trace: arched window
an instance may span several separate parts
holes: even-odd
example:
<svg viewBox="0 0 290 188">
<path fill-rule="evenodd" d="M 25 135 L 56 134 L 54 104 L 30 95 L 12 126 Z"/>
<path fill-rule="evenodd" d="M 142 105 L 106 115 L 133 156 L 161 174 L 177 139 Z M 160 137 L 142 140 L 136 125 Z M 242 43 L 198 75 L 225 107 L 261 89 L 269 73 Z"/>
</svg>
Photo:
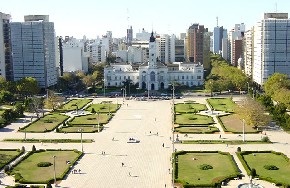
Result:
<svg viewBox="0 0 290 188">
<path fill-rule="evenodd" d="M 155 81 L 155 72 L 152 71 L 150 74 L 150 81 Z"/>
</svg>

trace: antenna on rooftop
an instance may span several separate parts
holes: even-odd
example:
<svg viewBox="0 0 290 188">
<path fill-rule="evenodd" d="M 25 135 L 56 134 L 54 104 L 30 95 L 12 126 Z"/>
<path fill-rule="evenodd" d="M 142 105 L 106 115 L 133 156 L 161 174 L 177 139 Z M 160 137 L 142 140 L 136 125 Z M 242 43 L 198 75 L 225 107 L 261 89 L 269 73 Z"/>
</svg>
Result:
<svg viewBox="0 0 290 188">
<path fill-rule="evenodd" d="M 216 17 L 216 22 L 218 28 L 218 17 Z"/>
<path fill-rule="evenodd" d="M 127 7 L 127 20 L 128 28 L 130 28 L 129 19 L 130 18 L 129 15 L 129 9 Z"/>
<path fill-rule="evenodd" d="M 277 1 L 275 4 L 275 13 L 277 13 Z"/>
</svg>

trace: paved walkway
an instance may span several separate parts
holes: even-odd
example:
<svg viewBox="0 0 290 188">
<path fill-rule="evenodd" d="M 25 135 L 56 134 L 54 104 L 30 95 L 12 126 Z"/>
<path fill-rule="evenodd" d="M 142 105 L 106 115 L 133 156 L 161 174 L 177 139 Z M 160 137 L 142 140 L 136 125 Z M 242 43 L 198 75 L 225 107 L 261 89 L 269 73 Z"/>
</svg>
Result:
<svg viewBox="0 0 290 188">
<path fill-rule="evenodd" d="M 64 180 L 60 182 L 59 187 L 93 187 L 108 188 L 106 187 L 122 188 L 126 187 L 131 188 L 138 187 L 143 188 L 153 187 L 160 188 L 171 185 L 171 174 L 168 173 L 171 168 L 170 158 L 172 151 L 172 147 L 170 139 L 172 135 L 171 130 L 171 101 L 126 101 L 103 131 L 99 133 L 89 133 L 83 134 L 83 139 L 94 139 L 95 143 L 88 143 L 84 144 L 85 155 L 73 168 L 82 170 L 82 174 L 71 174 Z M 175 144 L 176 150 L 185 150 L 198 151 L 203 150 L 214 151 L 218 150 L 234 153 L 239 145 L 244 150 L 273 150 L 282 152 L 288 156 L 290 156 L 289 144 L 290 140 L 289 134 L 279 131 L 267 131 L 267 135 L 274 144 L 255 144 L 235 145 L 215 144 L 211 145 L 207 144 Z M 0 142 L 2 148 L 21 148 L 23 146 L 30 151 L 33 144 L 38 149 L 81 149 L 81 144 L 63 143 L 47 143 L 43 144 L 39 143 L 14 143 Z M 4 129 L 1 129 L 0 140 L 7 138 L 24 138 L 24 133 L 17 132 L 18 128 L 23 126 L 28 123 L 23 120 L 8 126 Z M 80 138 L 80 133 L 75 133 L 67 134 L 50 132 L 52 133 L 27 133 L 27 138 Z M 202 140 L 217 140 L 220 136 L 216 134 L 190 134 L 185 139 L 183 135 L 178 136 L 181 139 Z M 227 134 L 221 133 L 223 139 L 234 140 L 240 140 L 243 138 L 235 134 Z M 14 183 L 12 178 L 8 176 L 4 177 L 0 176 L 1 180 L 7 185 L 13 185 Z M 248 134 L 245 139 L 254 140 L 261 140 L 261 134 Z M 246 177 L 242 180 L 231 181 L 227 187 L 234 187 L 243 181 L 247 181 Z M 205 97 L 196 97 L 191 99 L 199 103 L 205 104 Z M 259 180 L 256 182 L 263 185 L 267 188 L 273 187 L 273 185 Z M 137 138 L 141 143 L 127 143 L 129 138 Z M 190 99 L 186 98 L 176 100 L 176 103 L 185 101 Z M 94 99 L 93 103 L 100 103 L 103 99 Z M 117 99 L 105 99 L 117 104 Z M 241 165 L 237 162 L 239 168 L 243 171 Z M 241 100 L 241 98 L 235 98 L 235 100 Z M 119 97 L 118 101 L 120 104 L 121 100 Z M 105 155 L 101 154 L 105 151 Z"/>
</svg>

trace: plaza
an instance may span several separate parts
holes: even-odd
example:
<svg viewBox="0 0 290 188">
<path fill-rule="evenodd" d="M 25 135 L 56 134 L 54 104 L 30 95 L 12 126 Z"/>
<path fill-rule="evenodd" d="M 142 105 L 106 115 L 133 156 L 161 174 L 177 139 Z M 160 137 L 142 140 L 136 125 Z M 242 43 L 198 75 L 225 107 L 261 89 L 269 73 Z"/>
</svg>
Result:
<svg viewBox="0 0 290 188">
<path fill-rule="evenodd" d="M 172 114 L 171 110 L 172 100 L 140 101 L 130 100 L 126 100 L 108 124 L 105 125 L 103 131 L 99 133 L 83 133 L 83 139 L 93 139 L 94 143 L 83 143 L 84 155 L 72 169 L 81 169 L 81 173 L 74 174 L 70 173 L 64 180 L 57 182 L 58 187 L 102 187 L 100 188 L 114 187 L 119 188 L 128 187 L 132 188 L 137 187 L 143 188 L 152 187 L 160 188 L 165 187 L 172 187 L 172 172 L 171 155 L 173 150 L 172 145 Z M 267 135 L 273 143 L 271 144 L 250 144 L 236 145 L 216 144 L 173 144 L 177 151 L 183 150 L 188 151 L 221 151 L 228 152 L 232 155 L 240 170 L 245 176 L 242 180 L 231 180 L 229 184 L 222 187 L 236 187 L 241 183 L 248 183 L 249 179 L 241 163 L 238 159 L 235 153 L 239 145 L 243 151 L 254 151 L 271 150 L 284 153 L 285 155 L 290 156 L 289 144 L 290 140 L 290 135 L 276 128 L 275 130 L 267 130 Z M 81 143 L 21 143 L 3 142 L 2 140 L 6 138 L 24 138 L 24 132 L 17 132 L 19 127 L 24 127 L 27 123 L 23 123 L 24 119 L 21 119 L 16 122 L 0 130 L 1 149 L 16 149 L 25 146 L 26 150 L 31 150 L 33 144 L 38 149 L 76 149 L 81 151 L 82 146 Z M 221 128 L 214 117 L 216 126 L 222 131 L 218 134 L 190 134 L 186 137 L 182 134 L 178 135 L 180 140 L 217 140 L 220 133 L 223 140 L 241 140 L 242 138 L 236 134 L 226 134 Z M 63 133 L 49 132 L 47 133 L 26 133 L 27 138 L 50 139 L 64 138 L 71 139 L 80 139 L 80 133 Z M 14 177 L 6 176 L 1 171 L 1 186 L 6 185 L 14 185 Z M 206 97 L 194 97 L 194 98 L 175 99 L 175 103 L 181 103 L 187 100 L 192 100 L 202 104 L 206 104 Z M 99 103 L 103 101 L 111 101 L 115 104 L 122 102 L 120 98 L 94 98 L 92 103 Z M 261 134 L 246 134 L 246 140 L 261 140 Z M 259 180 L 255 180 L 256 183 L 268 188 L 275 187 L 271 183 Z M 139 140 L 139 143 L 127 143 L 130 137 Z M 241 101 L 243 96 L 238 96 L 233 98 L 234 101 Z M 211 117 L 216 115 L 212 112 Z"/>
</svg>

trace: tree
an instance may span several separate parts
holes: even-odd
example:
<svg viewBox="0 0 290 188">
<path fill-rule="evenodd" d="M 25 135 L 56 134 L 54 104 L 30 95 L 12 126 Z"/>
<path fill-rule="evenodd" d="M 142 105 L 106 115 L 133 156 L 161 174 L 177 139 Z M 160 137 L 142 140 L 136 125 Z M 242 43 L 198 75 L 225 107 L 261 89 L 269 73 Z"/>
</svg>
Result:
<svg viewBox="0 0 290 188">
<path fill-rule="evenodd" d="M 4 103 L 11 102 L 14 100 L 14 97 L 12 93 L 8 91 L 0 91 L 0 103 Z"/>
<path fill-rule="evenodd" d="M 95 80 L 93 75 L 87 75 L 83 77 L 83 83 L 87 86 L 85 87 L 89 87 L 93 85 Z"/>
<path fill-rule="evenodd" d="M 272 96 L 274 95 L 276 91 L 278 91 L 283 88 L 288 89 L 289 89 L 290 85 L 290 81 L 288 80 L 288 76 L 285 74 L 278 73 L 274 73 L 273 75 L 269 77 L 267 81 L 265 82 L 263 86 L 266 94 L 270 96 Z"/>
<path fill-rule="evenodd" d="M 17 103 L 14 108 L 14 110 L 17 115 L 17 117 L 23 117 L 24 116 L 23 112 L 24 114 L 24 108 L 22 104 L 18 103 Z"/>
<path fill-rule="evenodd" d="M 48 93 L 48 95 L 46 99 L 44 100 L 45 108 L 52 109 L 54 111 L 58 106 L 62 104 L 63 101 L 64 103 L 64 98 L 56 95 L 55 94 L 53 91 L 49 90 Z"/>
<path fill-rule="evenodd" d="M 18 92 L 24 96 L 26 97 L 29 96 L 34 95 L 38 93 L 39 93 L 40 89 L 38 85 L 38 83 L 36 79 L 31 77 L 25 77 L 21 79 L 22 80 L 17 81 L 17 87 L 16 87 Z"/>
<path fill-rule="evenodd" d="M 254 100 L 249 97 L 248 97 L 242 102 L 244 103 L 239 104 L 236 110 L 235 110 L 240 116 L 242 120 L 243 118 L 246 122 L 246 125 L 252 126 L 253 127 L 269 125 L 270 119 L 269 115 L 266 115 L 265 112 L 265 107 L 260 103 Z"/>
<path fill-rule="evenodd" d="M 42 98 L 32 97 L 34 98 L 27 98 L 25 101 L 25 109 L 30 112 L 33 113 L 35 113 L 39 118 L 39 113 L 43 112 L 44 103 L 44 99 Z"/>
</svg>

